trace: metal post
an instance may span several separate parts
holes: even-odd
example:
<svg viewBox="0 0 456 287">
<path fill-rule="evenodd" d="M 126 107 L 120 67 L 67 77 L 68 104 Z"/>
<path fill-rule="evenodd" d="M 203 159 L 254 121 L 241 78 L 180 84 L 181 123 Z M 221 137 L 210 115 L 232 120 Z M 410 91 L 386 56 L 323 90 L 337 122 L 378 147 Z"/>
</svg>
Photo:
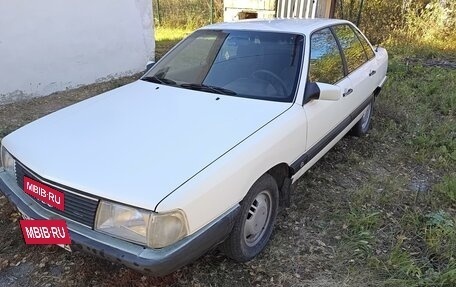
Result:
<svg viewBox="0 0 456 287">
<path fill-rule="evenodd" d="M 310 10 L 311 6 L 311 2 L 314 0 L 307 0 L 306 14 L 306 18 L 310 18 L 311 12 L 311 8 Z"/>
<path fill-rule="evenodd" d="M 281 13 L 280 18 L 285 18 L 286 16 L 286 9 L 285 11 L 286 0 L 282 0 L 281 3 Z"/>
<path fill-rule="evenodd" d="M 210 24 L 213 24 L 214 16 L 214 0 L 211 0 L 210 3 Z"/>
<path fill-rule="evenodd" d="M 288 1 L 287 12 L 287 17 L 285 18 L 292 18 L 293 16 L 293 5 L 294 1 Z"/>
<path fill-rule="evenodd" d="M 318 4 L 318 0 L 314 0 L 313 2 L 312 13 L 312 19 L 314 19 L 316 15 L 317 6 Z"/>
<path fill-rule="evenodd" d="M 157 16 L 159 25 L 161 26 L 162 22 L 161 20 L 160 7 L 160 0 L 156 0 L 157 6 L 156 4 L 157 8 Z"/>
<path fill-rule="evenodd" d="M 359 9 L 357 18 L 356 25 L 357 26 L 359 27 L 361 19 L 361 17 L 363 6 L 364 0 L 361 0 Z"/>
<path fill-rule="evenodd" d="M 304 5 L 304 1 L 306 0 L 300 0 L 299 2 L 299 6 L 298 10 L 299 12 L 299 16 L 297 17 L 302 18 L 303 18 Z"/>
</svg>

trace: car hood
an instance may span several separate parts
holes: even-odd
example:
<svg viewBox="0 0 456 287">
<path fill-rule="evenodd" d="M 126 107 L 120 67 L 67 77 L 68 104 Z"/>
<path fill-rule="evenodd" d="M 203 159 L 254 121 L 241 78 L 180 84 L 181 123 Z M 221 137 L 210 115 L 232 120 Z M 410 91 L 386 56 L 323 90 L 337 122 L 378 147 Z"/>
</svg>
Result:
<svg viewBox="0 0 456 287">
<path fill-rule="evenodd" d="M 139 81 L 130 84 L 89 99 L 48 115 L 17 130 L 3 139 L 4 146 L 24 165 L 45 179 L 101 197 L 152 210 L 163 198 L 245 139 L 289 108 L 292 104 L 250 99 L 212 94 Z"/>
</svg>

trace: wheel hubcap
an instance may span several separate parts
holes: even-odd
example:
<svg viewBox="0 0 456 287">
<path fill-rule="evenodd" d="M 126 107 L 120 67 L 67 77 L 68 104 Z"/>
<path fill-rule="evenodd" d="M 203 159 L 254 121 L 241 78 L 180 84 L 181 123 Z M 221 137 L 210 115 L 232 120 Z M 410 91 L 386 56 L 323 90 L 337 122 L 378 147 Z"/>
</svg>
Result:
<svg viewBox="0 0 456 287">
<path fill-rule="evenodd" d="M 365 130 L 367 129 L 369 125 L 369 121 L 371 114 L 371 109 L 372 111 L 371 104 L 369 104 L 362 118 L 362 125 L 361 125 L 363 130 Z"/>
<path fill-rule="evenodd" d="M 269 223 L 271 215 L 271 196 L 269 192 L 265 190 L 259 193 L 255 198 L 251 204 L 245 223 L 244 228 L 244 239 L 245 243 L 249 246 L 253 246 L 259 242 L 263 236 Z"/>
</svg>

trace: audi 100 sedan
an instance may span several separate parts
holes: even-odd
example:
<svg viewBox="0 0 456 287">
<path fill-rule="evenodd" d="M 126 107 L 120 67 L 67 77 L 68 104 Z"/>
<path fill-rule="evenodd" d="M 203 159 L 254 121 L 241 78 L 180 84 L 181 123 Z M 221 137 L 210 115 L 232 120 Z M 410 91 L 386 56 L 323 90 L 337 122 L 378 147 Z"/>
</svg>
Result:
<svg viewBox="0 0 456 287">
<path fill-rule="evenodd" d="M 72 239 L 67 249 L 85 251 L 141 271 L 157 275 L 167 274 L 194 260 L 218 244 L 228 257 L 241 262 L 251 260 L 264 249 L 271 235 L 279 208 L 288 205 L 293 184 L 349 131 L 358 137 L 369 131 L 374 103 L 386 79 L 388 54 L 384 48 L 372 46 L 363 34 L 351 23 L 343 20 L 315 19 L 303 20 L 290 19 L 265 21 L 258 20 L 216 24 L 199 29 L 180 42 L 137 81 L 57 111 L 14 131 L 2 140 L 1 154 L 0 189 L 26 219 L 64 219 Z M 30 182 L 61 192 L 65 199 L 61 209 L 45 203 L 25 191 Z"/>
</svg>

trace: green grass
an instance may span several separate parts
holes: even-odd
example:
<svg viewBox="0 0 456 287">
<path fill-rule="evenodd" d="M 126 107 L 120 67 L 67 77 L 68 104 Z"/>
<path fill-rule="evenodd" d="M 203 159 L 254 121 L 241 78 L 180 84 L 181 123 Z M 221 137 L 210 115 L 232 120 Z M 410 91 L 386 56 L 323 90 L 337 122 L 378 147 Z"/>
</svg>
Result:
<svg viewBox="0 0 456 287">
<path fill-rule="evenodd" d="M 456 174 L 452 174 L 445 177 L 441 183 L 435 186 L 435 190 L 437 194 L 438 197 L 440 197 L 442 202 L 446 203 L 445 206 L 456 206 Z"/>
<path fill-rule="evenodd" d="M 454 218 L 442 211 L 440 211 L 423 216 L 416 214 L 417 218 L 413 220 L 416 240 L 423 239 L 422 249 L 417 252 L 411 252 L 411 243 L 403 240 L 398 240 L 397 244 L 383 261 L 383 265 L 379 269 L 387 274 L 386 286 L 453 286 L 456 282 L 456 260 L 455 262 L 456 235 Z"/>
<path fill-rule="evenodd" d="M 160 42 L 170 40 L 179 41 L 194 30 L 190 30 L 192 29 L 178 28 L 162 27 L 158 26 L 160 27 L 155 27 L 155 40 L 160 43 L 157 43 L 157 46 L 161 46 Z"/>
<path fill-rule="evenodd" d="M 438 67 L 429 67 L 417 62 L 412 62 L 402 59 L 401 55 L 393 55 L 390 62 L 389 79 L 383 113 L 390 116 L 394 123 L 387 131 L 394 132 L 398 137 L 403 138 L 405 144 L 414 151 L 413 157 L 422 163 L 439 164 L 443 166 L 450 167 L 456 159 L 456 123 L 455 119 L 456 99 L 456 74 L 454 70 Z"/>
<path fill-rule="evenodd" d="M 390 46 L 389 80 L 378 102 L 375 121 L 376 127 L 371 134 L 373 140 L 385 142 L 396 150 L 395 164 L 403 165 L 395 179 L 376 177 L 370 178 L 366 185 L 351 195 L 352 209 L 363 211 L 342 214 L 338 220 L 349 222 L 355 232 L 346 232 L 345 242 L 359 246 L 355 249 L 341 249 L 347 258 L 354 255 L 364 243 L 363 255 L 360 264 L 387 286 L 456 286 L 456 178 L 455 174 L 456 158 L 456 124 L 455 120 L 456 98 L 456 69 L 438 66 L 442 59 L 453 60 L 455 55 L 454 51 L 441 50 L 422 44 L 422 51 L 416 46 L 407 52 L 407 47 L 401 46 Z M 410 180 L 426 182 L 424 187 L 411 186 Z M 381 188 L 386 192 L 379 193 L 374 191 Z M 364 234 L 364 239 L 360 239 L 360 234 Z M 430 50 L 434 51 L 430 57 Z"/>
</svg>

